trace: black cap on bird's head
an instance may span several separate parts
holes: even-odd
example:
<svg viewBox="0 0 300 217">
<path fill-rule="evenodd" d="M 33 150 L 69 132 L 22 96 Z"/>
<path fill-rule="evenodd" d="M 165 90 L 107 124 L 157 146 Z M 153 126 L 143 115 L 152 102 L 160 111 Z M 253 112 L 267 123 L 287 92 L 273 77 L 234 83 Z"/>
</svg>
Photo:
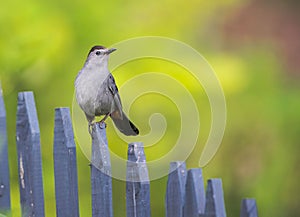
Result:
<svg viewBox="0 0 300 217">
<path fill-rule="evenodd" d="M 96 46 L 93 46 L 90 50 L 88 54 L 88 56 L 92 53 L 97 50 L 97 51 L 101 51 L 100 52 L 96 52 L 96 55 L 106 54 L 107 55 L 111 53 L 116 50 L 115 48 L 111 48 L 109 49 L 103 46 L 99 45 L 94 45 Z"/>
<path fill-rule="evenodd" d="M 99 45 L 95 45 L 97 46 L 94 46 L 90 49 L 89 54 L 96 50 L 105 50 L 106 48 L 106 47 Z"/>
</svg>

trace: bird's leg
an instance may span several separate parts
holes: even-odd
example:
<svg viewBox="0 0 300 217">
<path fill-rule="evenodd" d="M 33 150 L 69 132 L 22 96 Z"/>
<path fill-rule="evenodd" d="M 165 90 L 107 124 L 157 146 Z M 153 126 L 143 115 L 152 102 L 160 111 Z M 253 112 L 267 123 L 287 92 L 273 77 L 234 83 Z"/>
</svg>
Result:
<svg viewBox="0 0 300 217">
<path fill-rule="evenodd" d="M 88 131 L 92 137 L 93 125 L 94 116 L 91 116 L 85 113 L 87 121 L 88 121 Z"/>
<path fill-rule="evenodd" d="M 93 127 L 93 123 L 89 121 L 88 124 L 88 130 L 90 134 L 91 135 L 92 135 Z"/>
<path fill-rule="evenodd" d="M 106 124 L 105 121 L 108 117 L 109 115 L 110 117 L 110 113 L 108 113 L 99 121 L 100 125 L 101 128 L 102 126 L 101 125 L 104 124 L 104 127 L 102 128 L 106 128 Z"/>
<path fill-rule="evenodd" d="M 107 114 L 102 118 L 100 122 L 105 122 L 105 121 L 108 117 L 109 115 L 110 117 L 110 113 Z"/>
</svg>

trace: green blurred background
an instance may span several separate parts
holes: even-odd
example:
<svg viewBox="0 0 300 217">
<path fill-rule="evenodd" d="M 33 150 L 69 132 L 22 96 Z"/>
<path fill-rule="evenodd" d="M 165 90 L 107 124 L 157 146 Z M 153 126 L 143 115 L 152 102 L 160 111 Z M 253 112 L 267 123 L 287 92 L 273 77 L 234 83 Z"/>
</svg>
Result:
<svg viewBox="0 0 300 217">
<path fill-rule="evenodd" d="M 217 73 L 225 93 L 228 111 L 226 132 L 220 149 L 215 157 L 203 170 L 205 178 L 219 177 L 223 179 L 227 216 L 238 216 L 241 198 L 246 197 L 256 197 L 260 216 L 298 216 L 300 212 L 299 167 L 300 99 L 299 71 L 300 65 L 300 4 L 294 0 L 282 1 L 271 0 L 257 1 L 220 0 L 208 2 L 203 0 L 179 1 L 164 0 L 160 1 L 98 1 L 36 0 L 20 1 L 12 0 L 2 2 L 0 12 L 0 73 L 7 113 L 12 203 L 12 216 L 20 216 L 15 133 L 17 95 L 19 91 L 34 90 L 40 125 L 45 197 L 45 207 L 47 216 L 55 216 L 55 202 L 52 149 L 55 107 L 72 106 L 75 76 L 82 66 L 90 47 L 96 44 L 109 46 L 123 40 L 140 36 L 164 36 L 180 40 L 192 46 L 205 56 Z M 88 161 L 78 147 L 77 152 L 79 183 L 80 216 L 91 216 L 90 186 Z M 151 183 L 151 204 L 153 216 L 164 216 L 164 195 L 167 178 L 162 178 Z M 113 186 L 114 216 L 125 216 L 125 183 L 114 179 Z M 197 165 L 206 132 L 199 136 L 199 143 L 187 162 L 189 168 Z M 164 70 L 161 62 L 149 61 L 145 66 L 139 63 L 128 65 L 122 70 L 134 72 L 142 67 Z M 137 114 L 134 120 L 143 131 L 149 131 L 149 125 L 142 118 L 149 117 L 150 108 L 143 114 Z M 207 99 L 203 93 L 203 102 L 196 102 L 204 108 L 199 114 L 205 119 L 210 116 Z M 159 146 L 146 152 L 150 159 L 155 158 L 156 154 L 165 151 L 166 147 Z M 126 146 L 113 145 L 113 150 L 121 155 L 126 156 Z M 174 115 L 174 125 L 179 116 L 169 101 L 165 106 L 170 106 L 170 116 Z M 118 84 L 124 83 L 124 75 L 119 73 L 115 75 Z M 110 143 L 117 143 L 113 135 L 109 134 Z M 175 137 L 179 131 L 175 126 L 172 132 Z M 210 127 L 206 122 L 203 129 L 204 133 Z M 181 77 L 183 83 L 188 84 L 186 77 Z M 137 109 L 144 103 L 136 102 Z M 135 117 L 134 111 L 130 111 L 130 116 Z"/>
</svg>

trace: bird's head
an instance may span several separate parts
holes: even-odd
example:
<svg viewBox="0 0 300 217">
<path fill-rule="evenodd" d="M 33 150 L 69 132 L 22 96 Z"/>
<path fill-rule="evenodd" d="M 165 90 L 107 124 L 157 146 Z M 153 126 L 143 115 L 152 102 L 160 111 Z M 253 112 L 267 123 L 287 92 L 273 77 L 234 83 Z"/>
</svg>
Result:
<svg viewBox="0 0 300 217">
<path fill-rule="evenodd" d="M 97 45 L 92 47 L 88 54 L 87 60 L 89 63 L 98 65 L 98 64 L 102 65 L 103 64 L 107 64 L 109 56 L 109 54 L 115 51 L 117 49 L 113 48 L 105 48 L 107 47 Z"/>
</svg>

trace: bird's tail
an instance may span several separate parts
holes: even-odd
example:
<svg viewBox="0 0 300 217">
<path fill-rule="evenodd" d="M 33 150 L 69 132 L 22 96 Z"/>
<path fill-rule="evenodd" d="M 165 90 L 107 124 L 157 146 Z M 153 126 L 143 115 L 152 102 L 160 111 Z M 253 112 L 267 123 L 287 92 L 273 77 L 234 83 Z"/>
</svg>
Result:
<svg viewBox="0 0 300 217">
<path fill-rule="evenodd" d="M 127 117 L 123 111 L 122 118 L 116 117 L 113 115 L 111 115 L 111 117 L 115 125 L 119 130 L 119 131 L 128 136 L 135 136 L 139 134 L 139 130 L 138 129 Z"/>
</svg>

